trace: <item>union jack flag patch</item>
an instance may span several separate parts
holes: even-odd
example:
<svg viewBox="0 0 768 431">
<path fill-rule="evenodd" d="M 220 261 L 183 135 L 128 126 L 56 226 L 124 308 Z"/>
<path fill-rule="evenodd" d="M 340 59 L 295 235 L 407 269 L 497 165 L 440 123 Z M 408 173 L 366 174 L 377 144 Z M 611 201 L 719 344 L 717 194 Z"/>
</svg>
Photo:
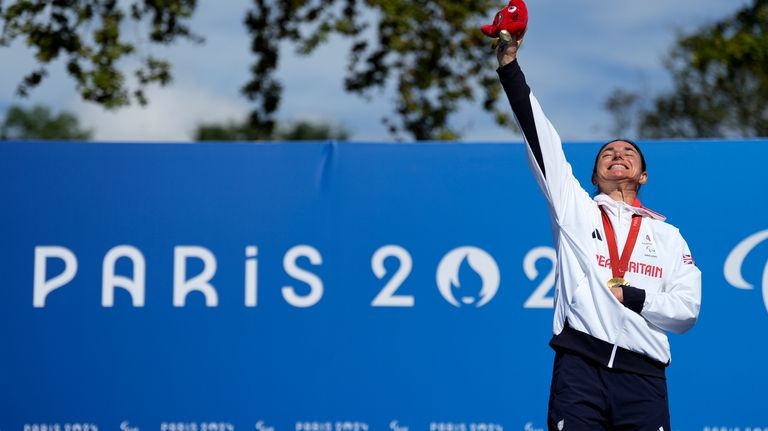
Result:
<svg viewBox="0 0 768 431">
<path fill-rule="evenodd" d="M 686 264 L 690 264 L 695 265 L 695 261 L 694 260 L 690 254 L 686 254 L 684 255 L 683 256 L 683 263 Z"/>
</svg>

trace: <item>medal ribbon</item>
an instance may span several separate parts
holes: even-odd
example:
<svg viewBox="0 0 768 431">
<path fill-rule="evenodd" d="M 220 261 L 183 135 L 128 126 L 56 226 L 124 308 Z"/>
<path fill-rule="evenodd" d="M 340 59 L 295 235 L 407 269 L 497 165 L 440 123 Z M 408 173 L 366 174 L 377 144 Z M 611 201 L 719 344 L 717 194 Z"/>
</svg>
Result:
<svg viewBox="0 0 768 431">
<path fill-rule="evenodd" d="M 621 256 L 618 255 L 618 249 L 616 239 L 616 235 L 606 211 L 601 207 L 602 220 L 606 236 L 609 252 L 609 256 L 611 263 L 611 269 L 614 278 L 622 278 L 627 270 L 629 261 L 639 233 L 640 226 L 642 221 L 642 217 L 636 214 L 632 216 L 632 219 L 626 242 Z"/>
</svg>

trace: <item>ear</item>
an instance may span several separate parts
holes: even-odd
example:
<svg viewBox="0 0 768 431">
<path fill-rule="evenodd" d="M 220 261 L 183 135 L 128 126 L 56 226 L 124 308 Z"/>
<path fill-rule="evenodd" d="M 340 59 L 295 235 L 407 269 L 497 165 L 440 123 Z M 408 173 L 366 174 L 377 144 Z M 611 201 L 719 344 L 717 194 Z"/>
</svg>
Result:
<svg viewBox="0 0 768 431">
<path fill-rule="evenodd" d="M 640 185 L 642 185 L 646 184 L 648 179 L 648 175 L 647 172 L 643 172 L 640 177 L 639 182 Z"/>
<path fill-rule="evenodd" d="M 597 185 L 597 178 L 596 174 L 593 174 L 591 180 L 591 181 L 593 185 Z"/>
</svg>

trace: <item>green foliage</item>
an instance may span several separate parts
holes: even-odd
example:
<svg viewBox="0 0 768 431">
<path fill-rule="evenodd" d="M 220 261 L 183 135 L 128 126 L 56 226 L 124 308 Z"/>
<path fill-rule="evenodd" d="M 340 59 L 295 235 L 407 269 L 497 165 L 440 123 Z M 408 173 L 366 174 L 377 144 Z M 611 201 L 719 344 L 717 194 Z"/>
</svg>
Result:
<svg viewBox="0 0 768 431">
<path fill-rule="evenodd" d="M 449 117 L 456 112 L 462 102 L 473 101 L 481 94 L 484 109 L 492 113 L 500 124 L 510 125 L 510 119 L 505 110 L 500 110 L 495 106 L 500 94 L 490 42 L 478 30 L 479 24 L 489 20 L 493 12 L 505 3 L 497 0 L 471 0 L 459 2 L 447 0 L 293 0 L 281 2 L 254 0 L 254 5 L 246 17 L 246 25 L 252 36 L 252 51 L 256 58 L 251 81 L 243 88 L 244 94 L 257 105 L 250 119 L 254 127 L 269 134 L 275 125 L 274 116 L 281 98 L 282 85 L 274 73 L 278 63 L 281 43 L 292 42 L 300 54 L 309 54 L 334 34 L 351 39 L 351 47 L 345 86 L 348 91 L 370 98 L 393 82 L 397 91 L 393 114 L 383 121 L 395 136 L 405 133 L 418 140 L 456 139 L 459 132 L 449 124 Z M 307 71 L 307 78 L 311 79 L 312 71 Z"/>
<path fill-rule="evenodd" d="M 480 101 L 484 110 L 492 114 L 499 124 L 511 125 L 507 110 L 495 107 L 501 91 L 494 72 L 495 60 L 489 41 L 479 30 L 479 25 L 489 21 L 496 10 L 505 4 L 504 0 L 468 0 L 459 2 L 450 0 L 255 0 L 244 21 L 252 39 L 252 52 L 255 57 L 250 80 L 243 88 L 243 94 L 255 104 L 249 121 L 258 136 L 272 136 L 275 128 L 275 114 L 279 107 L 283 85 L 275 73 L 283 45 L 292 44 L 300 55 L 308 55 L 334 35 L 346 38 L 351 44 L 344 83 L 346 90 L 366 98 L 378 97 L 386 87 L 397 89 L 392 114 L 383 120 L 395 137 L 406 134 L 417 140 L 454 139 L 460 134 L 448 121 L 462 103 Z M 196 0 L 16 0 L 9 3 L 0 0 L 0 19 L 3 23 L 0 44 L 8 44 L 17 39 L 24 40 L 34 51 L 42 66 L 28 74 L 18 87 L 18 94 L 25 95 L 46 77 L 48 63 L 63 57 L 82 97 L 107 107 L 121 107 L 135 100 L 142 104 L 147 103 L 144 90 L 150 84 L 166 85 L 171 79 L 171 68 L 167 61 L 137 52 L 142 45 L 169 44 L 181 38 L 199 40 L 185 24 L 196 9 Z M 137 86 L 132 88 L 118 66 L 119 60 L 138 54 L 142 60 L 136 72 Z M 149 38 L 147 43 L 126 38 L 125 33 Z M 313 71 L 307 71 L 307 79 L 312 79 Z"/>
<path fill-rule="evenodd" d="M 648 138 L 670 138 L 747 137 L 768 136 L 768 36 L 768 0 L 753 0 L 752 4 L 743 8 L 733 15 L 713 24 L 704 27 L 692 34 L 679 37 L 666 61 L 666 66 L 672 75 L 674 86 L 672 92 L 657 97 L 644 106 L 639 94 L 628 104 L 606 107 L 616 116 L 621 116 L 620 110 L 637 112 L 639 135 Z"/>
<path fill-rule="evenodd" d="M 626 90 L 616 89 L 611 94 L 606 100 L 603 107 L 614 117 L 614 126 L 611 131 L 612 136 L 616 137 L 623 136 L 628 136 L 634 125 L 634 119 L 637 110 L 636 107 L 641 98 L 638 94 Z"/>
<path fill-rule="evenodd" d="M 330 140 L 343 141 L 349 138 L 348 132 L 342 128 L 328 124 L 306 121 L 302 121 L 278 127 L 269 135 L 254 127 L 248 122 L 231 122 L 224 124 L 205 124 L 198 126 L 195 135 L 195 140 L 200 141 L 264 141 L 268 140 L 279 141 L 287 141 Z"/>
<path fill-rule="evenodd" d="M 294 141 L 323 140 L 331 140 L 342 141 L 350 139 L 347 131 L 342 128 L 326 124 L 317 123 L 306 121 L 301 121 L 290 125 L 282 127 L 278 127 L 278 131 L 275 139 L 279 140 Z"/>
<path fill-rule="evenodd" d="M 197 141 L 242 141 L 269 140 L 269 137 L 250 127 L 249 122 L 240 123 L 230 122 L 225 124 L 217 124 L 211 123 L 199 125 L 196 130 L 194 138 Z"/>
<path fill-rule="evenodd" d="M 73 114 L 65 112 L 54 115 L 49 108 L 40 105 L 27 109 L 17 106 L 11 107 L 6 113 L 5 118 L 0 125 L 0 140 L 24 140 L 37 139 L 60 140 L 91 140 L 92 131 L 80 128 L 78 120 Z"/>
<path fill-rule="evenodd" d="M 138 53 L 141 57 L 141 65 L 134 71 L 139 85 L 133 89 L 128 88 L 125 77 L 118 66 L 119 60 L 137 53 L 137 46 L 146 41 L 130 41 L 125 38 L 126 28 L 135 29 L 145 26 L 149 44 L 169 44 L 182 37 L 199 42 L 199 37 L 192 34 L 184 22 L 193 14 L 197 0 L 158 0 L 128 1 L 106 0 L 16 0 L 7 5 L 0 1 L 0 16 L 3 26 L 0 36 L 0 45 L 7 45 L 20 38 L 33 50 L 41 66 L 27 74 L 16 90 L 20 96 L 27 96 L 30 90 L 40 84 L 47 74 L 47 65 L 60 57 L 64 57 L 69 75 L 75 80 L 77 88 L 84 99 L 112 108 L 128 105 L 132 98 L 142 104 L 146 104 L 145 87 L 154 83 L 165 85 L 171 81 L 171 68 L 167 61 Z M 126 16 L 132 22 L 133 28 L 126 26 Z"/>
</svg>

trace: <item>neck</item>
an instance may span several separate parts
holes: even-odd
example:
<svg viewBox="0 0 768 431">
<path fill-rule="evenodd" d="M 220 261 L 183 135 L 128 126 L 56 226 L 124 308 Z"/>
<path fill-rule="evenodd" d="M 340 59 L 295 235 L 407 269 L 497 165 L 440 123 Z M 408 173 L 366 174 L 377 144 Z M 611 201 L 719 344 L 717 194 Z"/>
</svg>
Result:
<svg viewBox="0 0 768 431">
<path fill-rule="evenodd" d="M 637 189 L 628 187 L 623 187 L 624 185 L 620 184 L 608 189 L 604 189 L 600 191 L 613 199 L 617 201 L 622 201 L 630 205 L 633 205 L 637 197 Z"/>
</svg>

